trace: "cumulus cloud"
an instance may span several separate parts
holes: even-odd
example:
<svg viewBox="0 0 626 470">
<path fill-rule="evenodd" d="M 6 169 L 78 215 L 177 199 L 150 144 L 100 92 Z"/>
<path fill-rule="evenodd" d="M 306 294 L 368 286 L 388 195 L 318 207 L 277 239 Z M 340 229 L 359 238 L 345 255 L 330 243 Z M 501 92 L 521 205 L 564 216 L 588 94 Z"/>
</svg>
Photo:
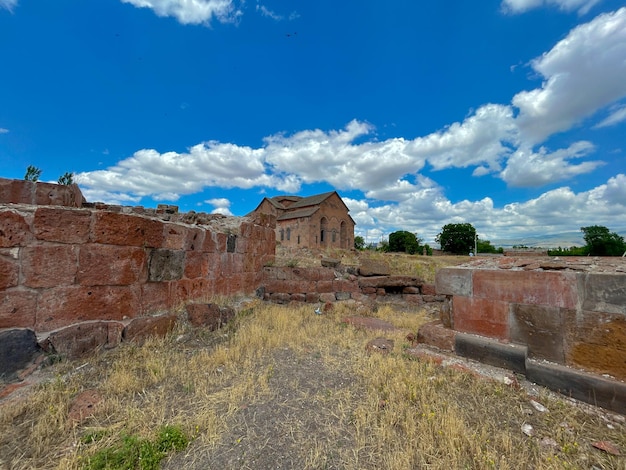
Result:
<svg viewBox="0 0 626 470">
<path fill-rule="evenodd" d="M 516 120 L 523 140 L 529 144 L 539 143 L 552 134 L 570 129 L 600 109 L 617 101 L 626 96 L 626 14 L 626 7 L 611 13 L 600 15 L 590 22 L 579 26 L 574 29 L 550 51 L 531 62 L 532 68 L 544 78 L 541 88 L 521 92 L 514 96 L 512 104 L 519 109 L 519 115 Z"/>
<path fill-rule="evenodd" d="M 511 186 L 518 187 L 536 187 L 563 180 L 582 174 L 589 173 L 604 163 L 600 161 L 587 161 L 577 164 L 570 164 L 568 160 L 582 158 L 593 152 L 595 148 L 589 141 L 579 141 L 565 149 L 561 149 L 551 153 L 543 146 L 536 152 L 526 148 L 519 148 L 509 159 L 506 167 L 499 176 Z"/>
<path fill-rule="evenodd" d="M 4 134 L 9 133 L 9 130 L 5 128 L 0 128 L 0 134 Z"/>
<path fill-rule="evenodd" d="M 241 11 L 235 6 L 234 0 L 121 0 L 122 2 L 131 4 L 138 8 L 151 8 L 158 16 L 165 17 L 174 17 L 182 24 L 208 24 L 214 18 L 221 22 L 233 22 L 241 15 Z"/>
<path fill-rule="evenodd" d="M 231 201 L 225 198 L 212 198 L 214 199 L 205 200 L 204 202 L 214 207 L 214 208 L 211 212 L 212 214 L 233 215 L 231 211 L 230 212 Z"/>
<path fill-rule="evenodd" d="M 554 6 L 564 11 L 570 11 L 577 10 L 579 15 L 585 14 L 596 4 L 600 2 L 600 0 L 503 0 L 502 5 L 502 9 L 508 13 L 516 14 L 525 12 L 529 10 L 545 6 Z"/>
</svg>

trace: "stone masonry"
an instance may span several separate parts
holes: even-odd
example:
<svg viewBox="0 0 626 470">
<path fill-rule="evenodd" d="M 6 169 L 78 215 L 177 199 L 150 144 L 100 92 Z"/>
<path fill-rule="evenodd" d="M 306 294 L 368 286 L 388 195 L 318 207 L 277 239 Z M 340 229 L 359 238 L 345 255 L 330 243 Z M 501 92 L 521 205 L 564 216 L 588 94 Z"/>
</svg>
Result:
<svg viewBox="0 0 626 470">
<path fill-rule="evenodd" d="M 150 318 L 156 314 L 170 312 L 183 303 L 191 301 L 208 301 L 213 295 L 253 294 L 260 284 L 264 265 L 273 262 L 275 250 L 275 222 L 271 217 L 241 218 L 196 213 L 178 214 L 175 207 L 167 206 L 151 209 L 85 203 L 78 187 L 25 181 L 0 179 L 0 330 L 22 328 L 34 331 L 43 347 L 53 346 L 56 352 L 67 347 L 53 344 L 48 339 L 63 338 L 59 330 L 70 329 L 72 334 L 84 337 L 77 350 L 86 352 L 101 347 L 111 347 L 124 338 L 142 331 L 139 323 L 147 324 L 148 331 L 162 330 L 164 324 L 171 326 L 171 319 L 159 322 Z"/>
<path fill-rule="evenodd" d="M 421 341 L 497 366 L 506 367 L 524 374 L 531 380 L 575 397 L 626 414 L 626 294 L 626 259 L 621 258 L 513 259 L 504 257 L 499 260 L 478 260 L 466 266 L 440 269 L 436 277 L 436 293 L 447 297 L 442 307 L 440 321 L 422 328 L 418 337 Z"/>
</svg>

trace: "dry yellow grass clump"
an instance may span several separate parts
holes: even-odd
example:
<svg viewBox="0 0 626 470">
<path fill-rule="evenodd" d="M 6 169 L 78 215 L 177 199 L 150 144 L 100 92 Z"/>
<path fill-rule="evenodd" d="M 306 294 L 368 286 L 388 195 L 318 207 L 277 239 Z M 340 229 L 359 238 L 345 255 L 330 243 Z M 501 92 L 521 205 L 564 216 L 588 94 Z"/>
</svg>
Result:
<svg viewBox="0 0 626 470">
<path fill-rule="evenodd" d="M 328 314 L 316 315 L 314 305 L 282 306 L 252 302 L 223 331 L 211 332 L 181 324 L 175 334 L 140 345 L 125 345 L 82 361 L 56 364 L 48 369 L 52 377 L 27 396 L 0 404 L 0 468 L 21 469 L 32 468 L 67 469 L 118 468 L 107 450 L 137 441 L 146 449 L 165 425 L 180 430 L 191 442 L 182 452 L 167 452 L 161 468 L 188 468 L 417 469 L 497 469 L 625 468 L 623 458 L 593 449 L 591 442 L 605 439 L 626 450 L 624 424 L 603 421 L 600 416 L 545 393 L 537 398 L 551 411 L 544 413 L 534 411 L 525 392 L 407 356 L 406 333 L 428 320 L 426 313 L 382 307 L 369 313 L 393 323 L 401 329 L 394 333 L 359 330 L 345 324 L 343 318 L 354 313 L 352 303 L 338 304 Z M 70 405 L 79 392 L 88 389 L 98 390 L 103 398 L 93 415 L 82 422 L 69 420 Z M 394 341 L 395 347 L 390 354 L 370 354 L 364 349 L 367 341 L 382 335 Z M 523 424 L 532 424 L 536 434 L 530 438 L 520 431 Z M 135 468 L 151 468 L 145 456 Z"/>
</svg>

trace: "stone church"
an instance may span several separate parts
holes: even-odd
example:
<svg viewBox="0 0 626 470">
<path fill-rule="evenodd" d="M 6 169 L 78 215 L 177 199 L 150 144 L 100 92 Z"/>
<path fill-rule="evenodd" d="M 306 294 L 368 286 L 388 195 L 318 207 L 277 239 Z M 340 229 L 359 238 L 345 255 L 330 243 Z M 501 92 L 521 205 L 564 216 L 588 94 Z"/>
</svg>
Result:
<svg viewBox="0 0 626 470">
<path fill-rule="evenodd" d="M 311 249 L 332 248 L 351 249 L 354 245 L 354 229 L 355 223 L 349 214 L 349 210 L 336 191 L 307 197 L 293 196 L 288 195 L 265 198 L 251 214 L 260 213 L 271 214 L 276 217 L 276 239 L 282 246 L 292 248 L 307 248 Z"/>
</svg>

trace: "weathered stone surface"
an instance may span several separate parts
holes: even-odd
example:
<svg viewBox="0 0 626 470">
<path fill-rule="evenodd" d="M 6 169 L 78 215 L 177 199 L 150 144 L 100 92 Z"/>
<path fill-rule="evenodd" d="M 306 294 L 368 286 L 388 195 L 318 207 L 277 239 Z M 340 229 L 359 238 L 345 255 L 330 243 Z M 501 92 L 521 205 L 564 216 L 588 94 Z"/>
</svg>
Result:
<svg viewBox="0 0 626 470">
<path fill-rule="evenodd" d="M 537 305 L 528 305 L 512 304 L 510 314 L 510 335 L 511 341 L 528 346 L 528 354 L 530 358 L 543 359 L 564 364 L 564 335 L 563 320 L 560 308 Z"/>
<path fill-rule="evenodd" d="M 536 360 L 528 359 L 525 366 L 527 379 L 538 384 L 542 385 L 566 395 L 622 414 L 626 414 L 626 383 L 621 382 L 560 365 Z"/>
<path fill-rule="evenodd" d="M 216 330 L 234 318 L 235 312 L 233 308 L 229 307 L 220 307 L 219 305 L 212 303 L 207 304 L 199 303 L 191 303 L 186 305 L 187 316 L 190 323 L 196 327 L 207 327 L 211 330 Z"/>
<path fill-rule="evenodd" d="M 84 198 L 79 188 L 76 184 L 68 185 L 64 185 L 49 183 L 37 182 L 35 185 L 35 191 L 33 204 L 38 205 L 52 205 L 72 207 L 81 207 L 84 200 Z"/>
<path fill-rule="evenodd" d="M 124 327 L 122 323 L 118 322 L 104 321 L 93 321 L 74 324 L 58 330 L 51 332 L 47 338 L 47 342 L 57 354 L 67 358 L 78 358 L 95 352 L 100 349 L 107 349 L 115 347 L 120 343 L 122 331 Z"/>
<path fill-rule="evenodd" d="M 600 374 L 607 374 L 621 380 L 626 380 L 626 317 L 619 314 L 614 314 L 584 311 L 580 312 L 572 311 L 564 311 L 565 347 L 565 365 L 576 367 Z"/>
<path fill-rule="evenodd" d="M 543 305 L 565 308 L 575 308 L 578 304 L 578 273 L 565 272 L 515 271 L 493 270 L 476 270 L 473 275 L 473 296 L 475 297 L 522 304 Z"/>
<path fill-rule="evenodd" d="M 458 355 L 476 360 L 493 366 L 506 368 L 521 373 L 525 373 L 526 348 L 522 346 L 502 343 L 496 340 L 468 334 L 456 333 L 455 340 L 454 350 Z"/>
<path fill-rule="evenodd" d="M 28 224 L 24 216 L 13 210 L 5 209 L 0 211 L 0 248 L 23 246 L 32 238 Z"/>
<path fill-rule="evenodd" d="M 77 424 L 83 423 L 90 417 L 95 414 L 99 406 L 103 399 L 102 394 L 96 390 L 85 390 L 75 397 L 69 408 L 68 417 L 71 422 Z"/>
<path fill-rule="evenodd" d="M 36 238 L 41 240 L 64 243 L 86 243 L 89 239 L 90 233 L 91 211 L 76 209 L 70 209 L 54 207 L 40 207 L 35 211 L 33 223 L 33 231 Z"/>
<path fill-rule="evenodd" d="M 17 372 L 24 368 L 33 361 L 36 356 L 41 353 L 34 330 L 26 329 L 15 329 L 0 331 L 0 378 L 11 380 L 15 377 Z"/>
<path fill-rule="evenodd" d="M 342 262 L 338 259 L 330 258 L 325 258 L 321 259 L 321 264 L 323 267 L 330 268 L 334 268 L 338 267 L 341 263 Z"/>
<path fill-rule="evenodd" d="M 0 291 L 8 288 L 17 286 L 19 279 L 19 266 L 18 261 L 9 257 L 3 257 L 0 251 Z"/>
<path fill-rule="evenodd" d="M 390 269 L 389 265 L 384 261 L 380 260 L 366 259 L 361 260 L 360 265 L 358 271 L 361 276 L 386 276 L 390 275 Z"/>
<path fill-rule="evenodd" d="M 23 248 L 21 258 L 22 263 L 23 285 L 34 288 L 47 288 L 73 284 L 76 276 L 78 256 L 78 247 L 71 245 L 46 245 L 44 246 L 35 246 Z"/>
<path fill-rule="evenodd" d="M 164 249 L 155 249 L 151 251 L 149 259 L 149 271 L 148 280 L 153 282 L 177 280 L 182 279 L 184 273 L 185 261 L 185 251 L 176 251 Z"/>
<path fill-rule="evenodd" d="M 394 346 L 394 341 L 392 340 L 381 337 L 379 337 L 369 341 L 366 345 L 365 350 L 371 353 L 375 352 L 383 354 L 389 354 L 393 350 Z"/>
<path fill-rule="evenodd" d="M 96 243 L 155 248 L 163 245 L 163 222 L 140 216 L 130 215 L 104 211 L 96 211 L 94 214 L 94 222 L 92 232 L 92 241 Z"/>
<path fill-rule="evenodd" d="M 583 309 L 592 311 L 612 313 L 619 313 L 626 316 L 626 273 L 589 273 L 584 275 L 584 296 Z"/>
<path fill-rule="evenodd" d="M 433 296 L 437 294 L 435 285 L 433 284 L 422 284 L 421 289 L 421 294 L 426 295 L 431 295 Z"/>
<path fill-rule="evenodd" d="M 104 285 L 128 285 L 145 282 L 147 277 L 147 256 L 143 248 L 93 244 L 81 245 L 79 256 L 79 266 L 77 276 L 77 283 L 87 286 Z"/>
<path fill-rule="evenodd" d="M 453 309 L 452 311 L 454 328 L 458 331 L 468 333 L 472 333 L 492 338 L 503 339 L 509 339 L 509 304 L 506 302 L 502 302 L 489 299 L 480 299 L 468 297 L 454 296 L 453 301 Z"/>
<path fill-rule="evenodd" d="M 17 327 L 34 328 L 36 323 L 37 295 L 36 291 L 30 290 L 23 290 L 19 288 L 14 288 L 3 291 L 0 295 L 0 328 L 8 328 Z"/>
<path fill-rule="evenodd" d="M 391 331 L 397 331 L 400 330 L 392 324 L 386 321 L 376 318 L 372 317 L 354 316 L 350 316 L 343 319 L 342 321 L 357 328 L 372 330 Z"/>
<path fill-rule="evenodd" d="M 149 336 L 164 336 L 174 328 L 177 318 L 176 314 L 164 314 L 166 315 L 143 317 L 135 318 L 124 328 L 122 336 L 124 341 L 131 341 L 141 343 L 146 340 Z"/>
<path fill-rule="evenodd" d="M 447 295 L 472 296 L 472 270 L 461 268 L 442 268 L 436 272 L 436 280 L 435 284 L 437 294 Z"/>
<path fill-rule="evenodd" d="M 335 293 L 321 293 L 319 296 L 319 300 L 322 302 L 333 302 L 336 300 Z"/>
<path fill-rule="evenodd" d="M 423 324 L 419 329 L 416 340 L 421 343 L 436 347 L 442 350 L 449 351 L 454 351 L 454 347 L 456 334 L 456 331 L 446 327 L 439 321 L 434 321 Z"/>
<path fill-rule="evenodd" d="M 351 297 L 351 296 L 350 292 L 336 292 L 335 295 L 336 300 L 341 301 L 345 300 L 349 300 Z"/>
<path fill-rule="evenodd" d="M 374 287 L 378 288 L 395 287 L 402 287 L 419 286 L 423 283 L 421 280 L 415 277 L 407 276 L 374 276 L 361 278 L 358 280 L 360 288 Z"/>
<path fill-rule="evenodd" d="M 141 311 L 139 289 L 128 286 L 70 286 L 53 289 L 48 289 L 41 293 L 37 307 L 36 325 L 36 331 L 48 331 L 78 322 L 93 320 L 119 320 L 136 316 Z"/>
<path fill-rule="evenodd" d="M 31 204 L 33 203 L 35 188 L 35 183 L 31 181 L 0 178 L 0 201 L 4 203 L 19 204 Z"/>
</svg>

